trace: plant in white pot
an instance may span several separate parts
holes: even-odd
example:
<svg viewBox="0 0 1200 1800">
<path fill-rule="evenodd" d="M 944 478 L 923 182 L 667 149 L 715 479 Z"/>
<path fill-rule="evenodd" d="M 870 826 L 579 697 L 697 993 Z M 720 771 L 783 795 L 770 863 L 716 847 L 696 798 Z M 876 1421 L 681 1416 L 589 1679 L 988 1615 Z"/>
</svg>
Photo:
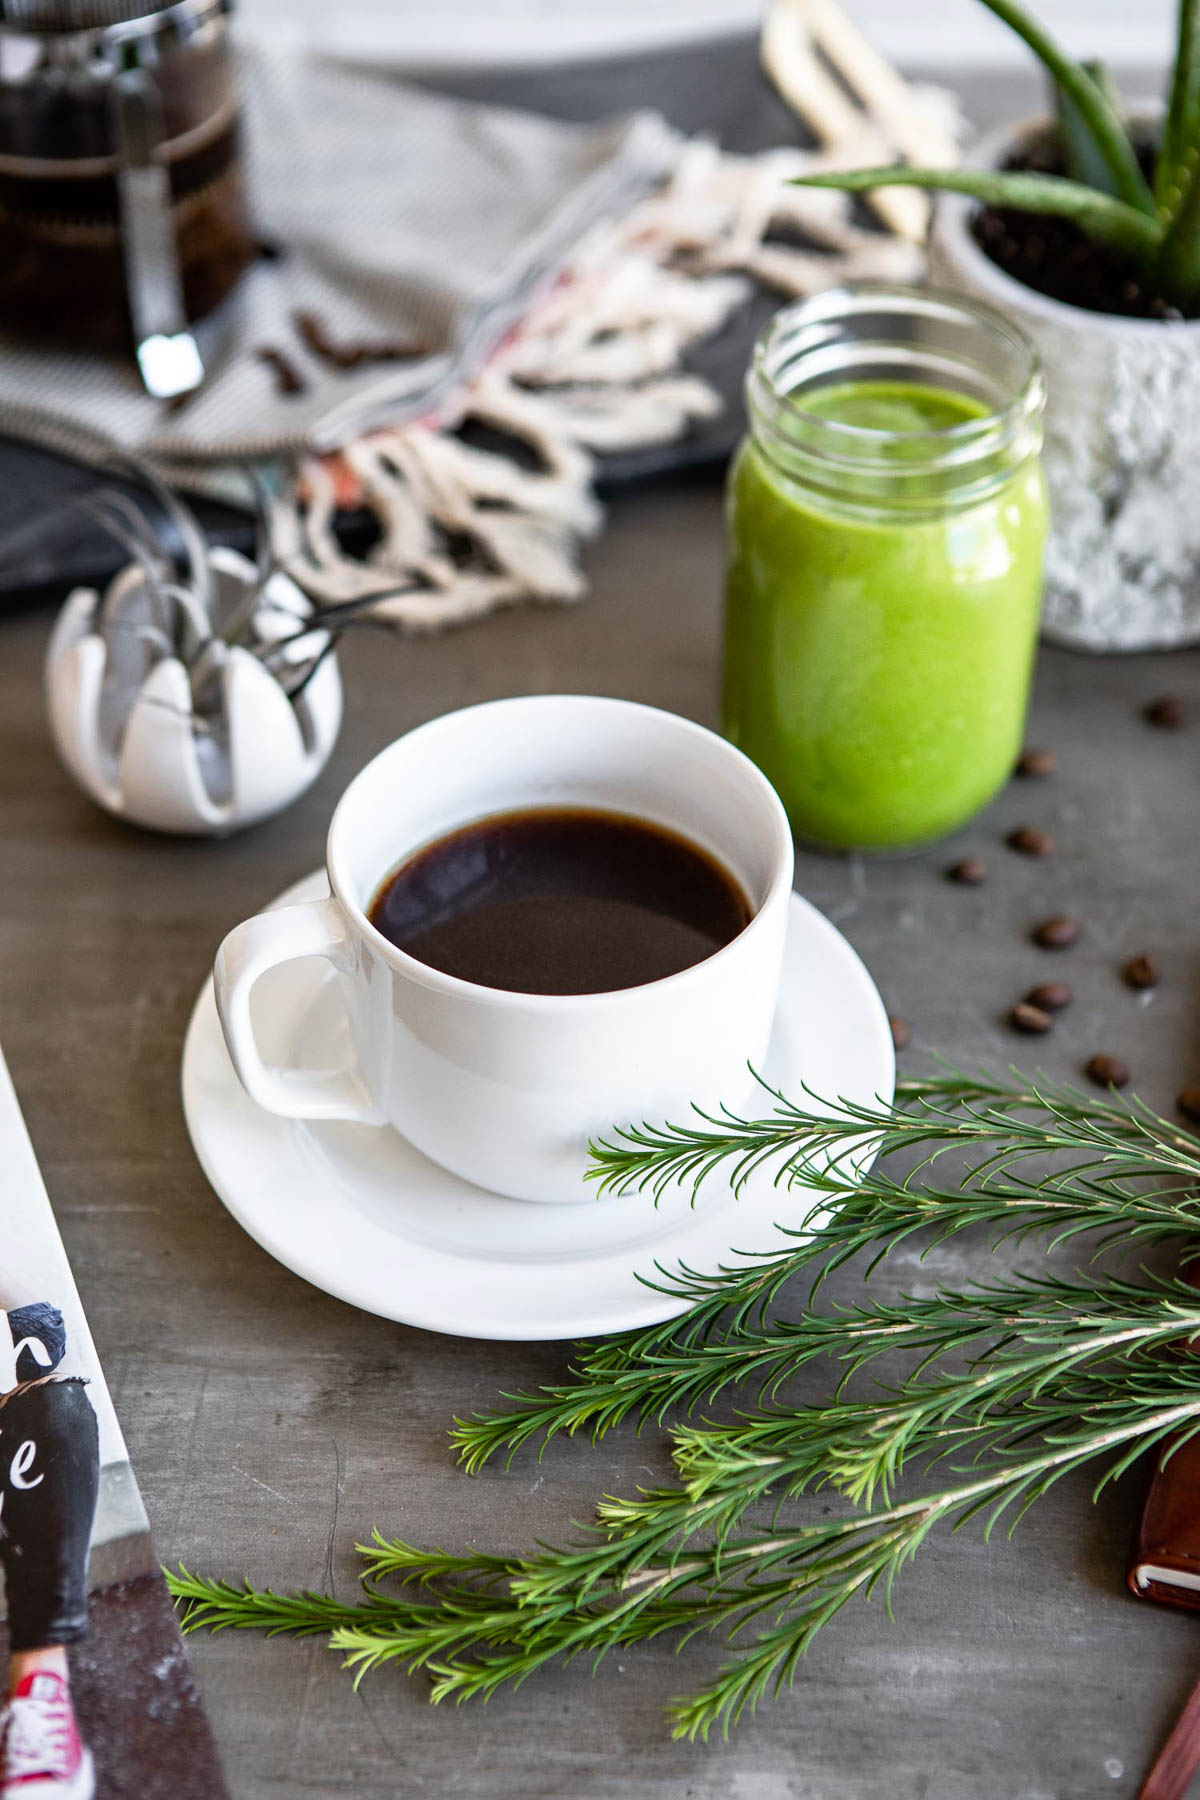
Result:
<svg viewBox="0 0 1200 1800">
<path fill-rule="evenodd" d="M 1060 641 L 1092 649 L 1142 649 L 1200 640 L 1200 0 L 1180 0 L 1176 57 L 1165 106 L 1124 114 L 1102 69 L 1072 61 L 1017 0 L 981 0 L 1020 35 L 1048 70 L 1057 91 L 1056 116 L 1019 123 L 981 142 L 971 168 L 925 170 L 900 165 L 806 177 L 807 184 L 858 192 L 899 184 L 943 191 L 930 250 L 933 278 L 1002 306 L 1042 350 L 1048 381 L 1046 464 L 1054 523 L 1047 560 L 1046 632 Z"/>
</svg>

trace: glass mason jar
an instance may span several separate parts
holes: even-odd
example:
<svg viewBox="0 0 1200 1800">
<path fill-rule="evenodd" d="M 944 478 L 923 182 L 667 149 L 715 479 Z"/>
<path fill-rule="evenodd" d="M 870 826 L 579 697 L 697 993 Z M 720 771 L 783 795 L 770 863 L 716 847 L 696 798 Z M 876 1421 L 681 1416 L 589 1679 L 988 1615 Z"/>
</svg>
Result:
<svg viewBox="0 0 1200 1800">
<path fill-rule="evenodd" d="M 776 785 L 799 839 L 841 849 L 917 846 L 956 829 L 980 809 L 1009 777 L 1020 750 L 1039 618 L 1047 508 L 1039 463 L 1045 386 L 1036 350 L 1013 324 L 987 306 L 930 290 L 865 285 L 826 292 L 785 308 L 767 326 L 756 346 L 747 382 L 749 429 L 729 473 L 723 728 Z"/>
</svg>

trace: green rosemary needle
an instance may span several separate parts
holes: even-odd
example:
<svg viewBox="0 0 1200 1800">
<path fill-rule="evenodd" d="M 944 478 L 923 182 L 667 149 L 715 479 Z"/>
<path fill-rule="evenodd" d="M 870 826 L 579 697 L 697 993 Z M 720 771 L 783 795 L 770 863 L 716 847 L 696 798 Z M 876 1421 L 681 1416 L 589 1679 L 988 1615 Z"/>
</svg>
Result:
<svg viewBox="0 0 1200 1800">
<path fill-rule="evenodd" d="M 584 1431 L 595 1441 L 632 1413 L 639 1428 L 670 1413 L 687 1415 L 733 1386 L 745 1386 L 760 1399 L 777 1401 L 786 1383 L 817 1358 L 831 1358 L 838 1396 L 851 1376 L 882 1355 L 908 1354 L 918 1359 L 910 1380 L 943 1355 L 979 1352 L 979 1362 L 970 1364 L 972 1387 L 1014 1383 L 1034 1389 L 1057 1371 L 1091 1358 L 1124 1356 L 1156 1344 L 1178 1343 L 1200 1334 L 1200 1296 L 1188 1283 L 1145 1276 L 1140 1284 L 1110 1276 L 1087 1283 L 1015 1274 L 1007 1284 L 981 1284 L 968 1290 L 946 1290 L 892 1304 L 858 1304 L 825 1314 L 808 1307 L 797 1317 L 716 1327 L 697 1339 L 686 1314 L 675 1333 L 668 1324 L 584 1347 L 566 1381 L 527 1393 L 506 1394 L 507 1407 L 456 1422 L 451 1434 L 464 1467 L 473 1474 L 491 1457 L 504 1451 L 508 1462 L 525 1443 Z M 1015 1362 L 1005 1346 L 1023 1347 Z"/>
</svg>

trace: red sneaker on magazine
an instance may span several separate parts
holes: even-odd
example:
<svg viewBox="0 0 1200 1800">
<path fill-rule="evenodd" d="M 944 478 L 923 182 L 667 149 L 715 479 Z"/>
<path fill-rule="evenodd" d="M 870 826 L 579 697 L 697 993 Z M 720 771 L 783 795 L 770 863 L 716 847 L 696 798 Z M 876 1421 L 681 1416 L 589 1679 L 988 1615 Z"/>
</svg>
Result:
<svg viewBox="0 0 1200 1800">
<path fill-rule="evenodd" d="M 80 1739 L 68 1684 L 56 1673 L 37 1669 L 26 1676 L 0 1718 L 0 1800 L 93 1800 L 95 1789 L 93 1758 Z"/>
</svg>

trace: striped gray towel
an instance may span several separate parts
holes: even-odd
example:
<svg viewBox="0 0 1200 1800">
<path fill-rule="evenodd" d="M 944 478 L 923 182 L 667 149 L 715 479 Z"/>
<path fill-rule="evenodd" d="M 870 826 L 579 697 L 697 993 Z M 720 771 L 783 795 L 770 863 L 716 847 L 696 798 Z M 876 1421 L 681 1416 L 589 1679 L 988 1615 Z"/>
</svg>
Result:
<svg viewBox="0 0 1200 1800">
<path fill-rule="evenodd" d="M 176 413 L 144 394 L 131 360 L 34 349 L 0 334 L 0 429 L 89 460 L 113 445 L 162 461 L 226 460 L 337 446 L 371 425 L 435 413 L 441 398 L 473 374 L 594 220 L 623 212 L 670 170 L 677 140 L 657 116 L 644 113 L 599 126 L 580 126 L 438 96 L 392 77 L 275 46 L 247 43 L 242 50 L 242 86 L 251 200 L 257 233 L 285 251 L 279 260 L 257 262 L 228 300 L 196 330 L 208 377 L 201 391 Z M 307 348 L 295 326 L 297 313 L 317 314 L 333 343 L 420 340 L 429 354 L 341 370 Z M 270 345 L 303 374 L 304 391 L 284 396 L 260 351 Z"/>
</svg>

